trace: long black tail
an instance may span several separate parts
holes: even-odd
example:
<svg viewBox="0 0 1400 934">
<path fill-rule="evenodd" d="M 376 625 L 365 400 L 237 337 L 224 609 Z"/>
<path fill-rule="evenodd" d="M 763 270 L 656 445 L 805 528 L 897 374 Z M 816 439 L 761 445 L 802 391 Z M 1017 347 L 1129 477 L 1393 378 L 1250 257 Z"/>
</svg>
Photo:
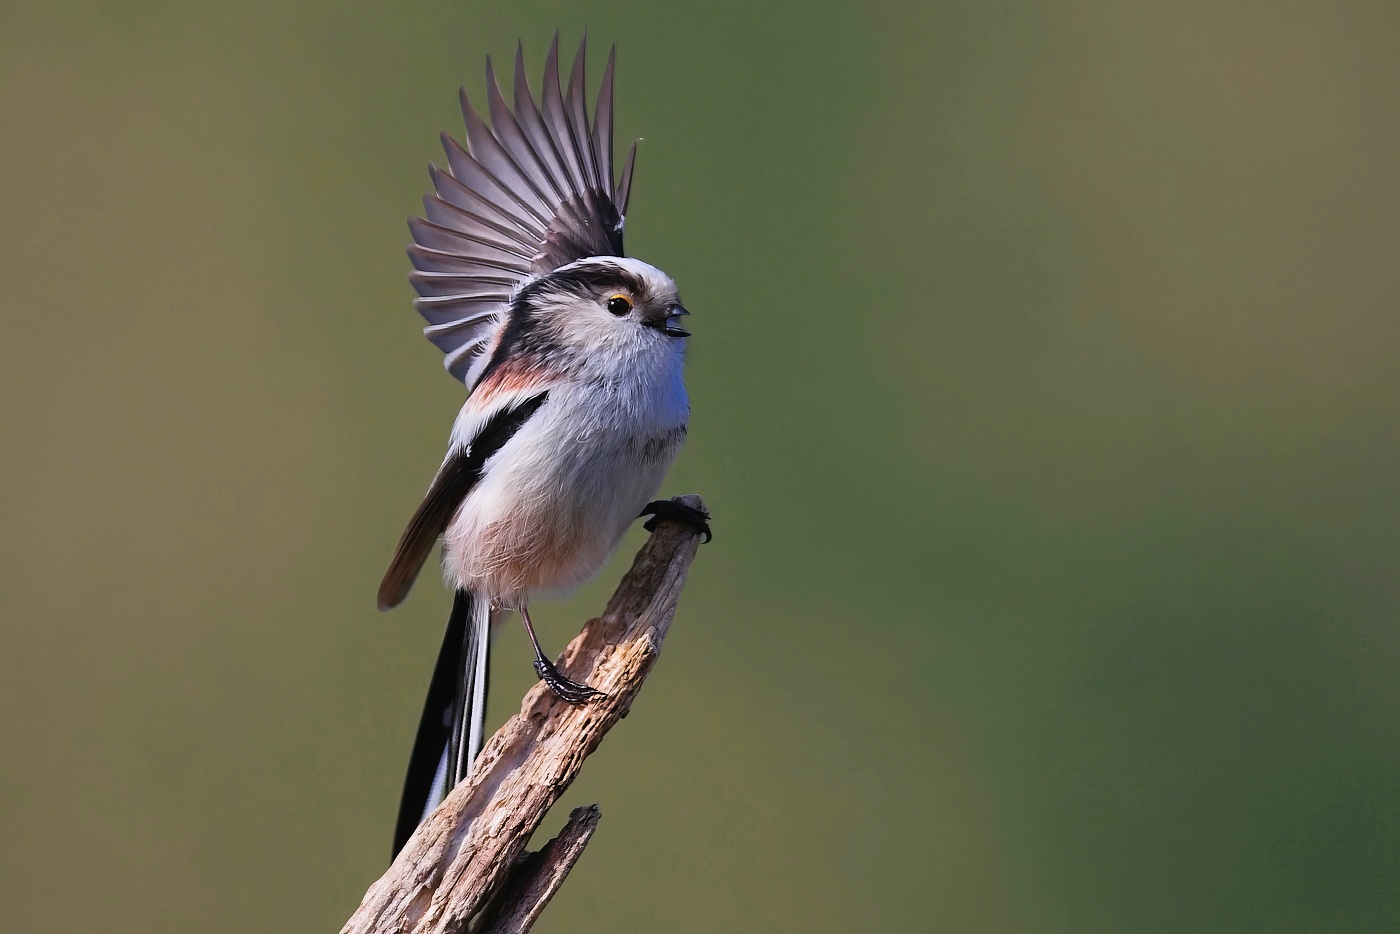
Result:
<svg viewBox="0 0 1400 934">
<path fill-rule="evenodd" d="M 457 592 L 429 689 L 407 772 L 395 831 L 393 851 L 396 856 L 422 820 L 435 809 L 458 782 L 464 779 L 483 742 L 488 673 L 490 605 L 466 591 Z"/>
</svg>

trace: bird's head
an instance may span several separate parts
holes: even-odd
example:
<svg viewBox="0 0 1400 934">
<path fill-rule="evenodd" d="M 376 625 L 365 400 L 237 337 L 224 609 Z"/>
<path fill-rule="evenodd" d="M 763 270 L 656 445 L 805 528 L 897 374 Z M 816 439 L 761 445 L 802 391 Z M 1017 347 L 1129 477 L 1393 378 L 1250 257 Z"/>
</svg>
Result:
<svg viewBox="0 0 1400 934">
<path fill-rule="evenodd" d="M 638 353 L 680 351 L 690 333 L 679 325 L 679 320 L 690 313 L 682 306 L 675 282 L 664 272 L 638 259 L 615 257 L 590 257 L 565 265 L 523 287 L 512 302 L 510 323 L 521 337 L 539 349 L 554 349 L 585 354 L 616 353 L 628 356 Z"/>
</svg>

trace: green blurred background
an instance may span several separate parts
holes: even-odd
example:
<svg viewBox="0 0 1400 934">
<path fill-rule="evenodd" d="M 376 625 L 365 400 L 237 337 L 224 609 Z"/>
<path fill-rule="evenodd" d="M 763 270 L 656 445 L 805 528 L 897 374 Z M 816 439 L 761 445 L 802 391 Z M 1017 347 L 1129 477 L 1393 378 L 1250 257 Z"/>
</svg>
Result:
<svg viewBox="0 0 1400 934">
<path fill-rule="evenodd" d="M 796 3 L 43 3 L 9 0 L 0 11 L 0 608 L 0 898 L 7 931 L 335 931 L 386 864 L 396 794 L 449 601 L 430 573 L 400 612 L 380 616 L 372 596 L 391 548 L 435 467 L 461 396 L 412 312 L 403 247 L 441 128 L 460 132 L 455 88 L 481 89 L 483 56 L 507 59 L 522 36 L 536 77 L 551 30 L 619 42 L 619 140 L 643 136 L 628 248 L 675 275 L 693 312 L 691 439 L 665 490 L 702 492 L 717 517 L 664 654 L 632 716 L 611 735 L 543 829 L 554 832 L 570 805 L 601 802 L 600 831 L 538 931 L 1338 932 L 1400 930 L 1400 179 L 1400 8 L 1394 4 L 1107 2 Z M 636 531 L 596 583 L 537 614 L 556 651 L 598 609 L 642 537 Z M 498 640 L 491 719 L 502 722 L 532 681 L 524 637 L 513 627 Z"/>
</svg>

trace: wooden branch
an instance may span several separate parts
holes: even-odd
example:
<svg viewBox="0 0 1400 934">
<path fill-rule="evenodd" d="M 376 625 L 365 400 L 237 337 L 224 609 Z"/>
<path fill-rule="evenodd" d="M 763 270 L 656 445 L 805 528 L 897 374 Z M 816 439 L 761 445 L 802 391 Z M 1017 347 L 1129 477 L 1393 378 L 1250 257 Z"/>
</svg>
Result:
<svg viewBox="0 0 1400 934">
<path fill-rule="evenodd" d="M 663 522 L 639 552 L 601 617 L 591 619 L 565 650 L 559 667 L 567 677 L 588 683 L 606 694 L 576 708 L 556 700 L 543 684 L 537 684 L 525 696 L 520 710 L 486 743 L 469 776 L 415 832 L 385 875 L 372 886 L 341 934 L 466 934 L 470 921 L 504 888 L 512 872 L 520 872 L 526 844 L 554 802 L 562 795 L 608 730 L 626 714 L 655 662 L 699 544 L 699 535 L 693 528 Z M 575 846 L 562 845 L 555 850 L 561 869 L 528 921 L 532 922 L 577 858 L 592 831 L 590 826 Z M 701 498 L 691 495 L 676 500 L 703 510 Z M 562 861 L 566 849 L 573 852 L 566 865 Z"/>
<path fill-rule="evenodd" d="M 475 927 L 481 934 L 519 934 L 529 931 L 578 859 L 593 834 L 601 815 L 599 806 L 595 804 L 574 809 L 567 823 L 557 836 L 538 852 L 527 854 L 512 871 L 502 894 L 486 911 Z"/>
</svg>

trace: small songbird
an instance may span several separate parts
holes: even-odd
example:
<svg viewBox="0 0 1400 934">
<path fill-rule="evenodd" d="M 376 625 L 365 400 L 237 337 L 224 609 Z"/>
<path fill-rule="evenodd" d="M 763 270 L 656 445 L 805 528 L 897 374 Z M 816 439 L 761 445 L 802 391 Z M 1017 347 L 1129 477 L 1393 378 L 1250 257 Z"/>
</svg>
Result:
<svg viewBox="0 0 1400 934">
<path fill-rule="evenodd" d="M 381 610 L 400 604 L 439 537 L 443 542 L 443 574 L 455 597 L 406 776 L 394 843 L 396 855 L 418 824 L 466 775 L 483 742 L 489 640 L 493 625 L 518 610 L 535 650 L 535 671 L 562 702 L 584 704 L 598 692 L 563 676 L 542 652 L 527 609 L 534 595 L 564 593 L 596 573 L 634 520 L 643 515 L 679 520 L 708 531 L 708 515 L 672 501 L 650 502 L 688 433 L 689 404 L 682 375 L 687 333 L 678 322 L 687 313 L 673 279 L 647 263 L 623 256 L 623 228 L 636 152 L 635 142 L 615 184 L 612 153 L 614 52 L 609 53 L 591 123 L 584 102 L 584 44 L 580 45 L 566 89 L 560 89 L 557 33 L 547 56 L 540 105 L 527 85 L 521 48 L 516 51 L 513 107 L 506 105 L 488 58 L 486 69 L 487 124 L 462 92 L 467 146 L 443 133 L 448 168 L 429 167 L 435 193 L 424 197 L 425 217 L 410 219 L 412 275 L 427 338 L 444 353 L 448 370 L 469 392 L 453 427 L 446 457 L 402 537 L 378 593 Z"/>
</svg>

